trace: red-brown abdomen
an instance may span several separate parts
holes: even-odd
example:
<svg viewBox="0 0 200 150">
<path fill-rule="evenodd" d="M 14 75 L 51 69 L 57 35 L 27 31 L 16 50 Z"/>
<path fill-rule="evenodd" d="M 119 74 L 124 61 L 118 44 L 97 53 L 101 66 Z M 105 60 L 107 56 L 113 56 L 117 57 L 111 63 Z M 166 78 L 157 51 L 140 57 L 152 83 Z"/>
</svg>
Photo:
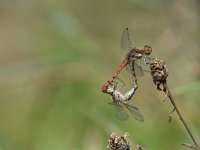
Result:
<svg viewBox="0 0 200 150">
<path fill-rule="evenodd" d="M 110 79 L 105 83 L 104 83 L 102 87 L 102 91 L 103 93 L 107 93 L 107 89 L 108 87 L 113 81 L 121 71 L 128 63 L 128 60 L 126 59 L 124 59 L 122 63 L 120 65 L 117 70 L 111 78 L 112 79 Z"/>
</svg>

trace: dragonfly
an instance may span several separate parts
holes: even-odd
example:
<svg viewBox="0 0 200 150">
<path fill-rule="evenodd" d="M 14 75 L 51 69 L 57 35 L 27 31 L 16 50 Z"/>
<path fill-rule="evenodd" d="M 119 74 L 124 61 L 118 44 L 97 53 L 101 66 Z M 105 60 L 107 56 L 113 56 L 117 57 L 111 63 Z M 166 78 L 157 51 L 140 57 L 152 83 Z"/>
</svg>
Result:
<svg viewBox="0 0 200 150">
<path fill-rule="evenodd" d="M 147 64 L 150 59 L 150 58 L 147 56 L 151 54 L 152 50 L 151 46 L 147 45 L 144 46 L 144 48 L 137 48 L 135 47 L 133 48 L 131 39 L 129 33 L 128 28 L 125 28 L 122 35 L 121 40 L 121 49 L 128 51 L 128 52 L 125 58 L 119 66 L 112 77 L 107 81 L 103 84 L 102 88 L 102 92 L 105 93 L 107 93 L 107 89 L 108 87 L 118 75 L 125 66 L 126 68 L 128 64 L 132 63 L 136 64 L 137 63 L 133 63 L 137 60 L 144 60 L 145 64 Z M 143 73 L 141 63 L 139 64 L 141 65 L 135 65 L 135 69 L 137 68 L 138 71 L 136 71 L 140 73 L 137 73 L 143 75 Z"/>
<path fill-rule="evenodd" d="M 129 101 L 133 96 L 138 86 L 133 71 L 135 70 L 133 69 L 132 68 L 132 64 L 130 64 L 130 66 L 132 73 L 132 77 L 133 85 L 131 89 L 123 95 L 120 91 L 125 85 L 124 81 L 118 77 L 116 77 L 119 81 L 121 83 L 115 82 L 111 83 L 108 87 L 106 92 L 110 94 L 112 96 L 112 100 L 113 100 L 110 104 L 115 107 L 116 113 L 116 118 L 122 121 L 126 120 L 130 117 L 129 116 L 127 112 L 128 111 L 135 120 L 142 122 L 144 121 L 144 118 L 140 112 L 138 107 L 137 107 Z"/>
</svg>

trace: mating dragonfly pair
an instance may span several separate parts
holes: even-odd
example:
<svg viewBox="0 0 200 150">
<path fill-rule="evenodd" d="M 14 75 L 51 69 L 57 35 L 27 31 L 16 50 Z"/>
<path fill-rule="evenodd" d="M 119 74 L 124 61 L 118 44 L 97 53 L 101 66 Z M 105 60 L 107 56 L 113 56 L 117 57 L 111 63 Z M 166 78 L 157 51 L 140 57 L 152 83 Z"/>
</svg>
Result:
<svg viewBox="0 0 200 150">
<path fill-rule="evenodd" d="M 144 119 L 138 108 L 130 102 L 130 100 L 134 94 L 138 87 L 136 75 L 143 75 L 143 69 L 141 63 L 142 61 L 146 62 L 144 63 L 148 65 L 151 59 L 147 56 L 151 54 L 152 50 L 151 46 L 145 45 L 144 48 L 140 48 L 132 47 L 132 44 L 128 30 L 128 28 L 125 28 L 123 32 L 121 40 L 121 48 L 124 50 L 128 51 L 127 55 L 114 74 L 108 81 L 103 84 L 102 88 L 102 92 L 111 95 L 112 97 L 113 102 L 109 103 L 113 105 L 116 109 L 116 115 L 117 119 L 122 120 L 127 120 L 129 116 L 128 115 L 127 110 L 129 111 L 133 118 L 139 121 L 143 122 L 145 120 Z M 121 80 L 118 76 L 121 71 L 124 67 L 128 68 L 130 70 L 132 78 L 133 83 L 132 87 L 126 94 L 122 94 L 120 91 L 125 85 L 125 84 L 122 79 Z M 139 65 L 135 62 L 139 60 L 140 61 Z M 115 80 L 118 79 L 118 81 Z"/>
</svg>

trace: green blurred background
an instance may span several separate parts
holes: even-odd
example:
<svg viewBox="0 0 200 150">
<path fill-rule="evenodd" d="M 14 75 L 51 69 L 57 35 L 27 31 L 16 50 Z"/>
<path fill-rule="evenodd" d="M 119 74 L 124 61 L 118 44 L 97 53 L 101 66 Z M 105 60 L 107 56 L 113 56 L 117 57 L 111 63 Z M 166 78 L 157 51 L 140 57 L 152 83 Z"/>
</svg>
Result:
<svg viewBox="0 0 200 150">
<path fill-rule="evenodd" d="M 134 97 L 134 102 L 140 109 L 145 118 L 145 122 L 141 123 L 133 119 L 123 122 L 116 120 L 114 108 L 107 103 L 111 101 L 110 96 L 101 92 L 101 87 L 104 82 L 109 79 L 123 59 L 126 53 L 120 49 L 120 39 L 124 28 L 128 27 L 135 47 L 143 47 L 146 43 L 153 47 L 152 57 L 159 57 L 166 61 L 169 71 L 168 81 L 178 105 L 199 144 L 200 142 L 200 100 L 200 50 L 200 2 L 196 0 L 179 0 L 175 1 L 153 0 L 44 0 L 37 1 L 33 0 L 0 0 L 0 7 L 0 122 L 0 150 L 101 150 L 106 149 L 109 136 L 113 132 L 121 135 L 125 132 L 130 133 L 129 140 L 133 147 L 136 142 L 149 150 L 187 149 L 179 145 L 185 142 L 192 143 L 177 115 L 173 115 L 172 123 L 168 124 L 168 115 L 172 108 L 169 100 L 161 102 L 162 96 L 153 83 L 150 75 L 138 78 L 139 86 L 138 90 Z M 125 69 L 120 75 L 127 83 L 131 82 L 131 77 Z M 128 83 L 125 90 L 131 89 Z"/>
</svg>

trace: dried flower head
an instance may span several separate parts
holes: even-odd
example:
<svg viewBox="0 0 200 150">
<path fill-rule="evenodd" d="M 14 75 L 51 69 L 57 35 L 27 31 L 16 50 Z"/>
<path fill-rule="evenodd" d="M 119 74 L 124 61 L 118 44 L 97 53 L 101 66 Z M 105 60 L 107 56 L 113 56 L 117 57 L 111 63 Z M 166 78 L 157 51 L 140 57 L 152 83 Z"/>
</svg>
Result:
<svg viewBox="0 0 200 150">
<path fill-rule="evenodd" d="M 162 91 L 166 92 L 166 90 L 165 86 L 166 80 L 168 76 L 168 68 L 167 70 L 166 65 L 164 61 L 157 58 L 154 59 L 156 60 L 151 61 L 150 65 L 151 75 L 152 75 L 154 84 L 157 85 L 157 89 L 160 90 L 164 90 Z M 163 89 L 161 89 L 160 85 L 163 85 Z"/>
<path fill-rule="evenodd" d="M 126 133 L 123 135 L 125 136 L 119 137 L 114 133 L 112 133 L 109 140 L 108 141 L 108 145 L 109 143 L 108 148 L 110 150 L 130 150 L 130 146 L 128 142 L 126 141 L 126 137 L 129 135 Z"/>
</svg>

